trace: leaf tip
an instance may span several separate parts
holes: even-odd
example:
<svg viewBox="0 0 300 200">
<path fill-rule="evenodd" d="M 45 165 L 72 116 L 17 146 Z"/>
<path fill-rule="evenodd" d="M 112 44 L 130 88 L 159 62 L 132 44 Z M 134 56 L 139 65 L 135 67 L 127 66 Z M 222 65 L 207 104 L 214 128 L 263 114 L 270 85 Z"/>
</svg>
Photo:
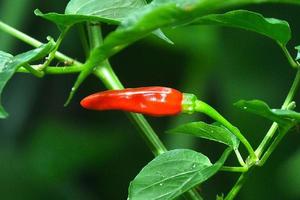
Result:
<svg viewBox="0 0 300 200">
<path fill-rule="evenodd" d="M 9 115 L 3 108 L 0 108 L 0 119 L 6 119 Z"/>
<path fill-rule="evenodd" d="M 42 16 L 43 14 L 39 9 L 35 9 L 34 12 L 35 15 L 38 16 Z"/>
</svg>

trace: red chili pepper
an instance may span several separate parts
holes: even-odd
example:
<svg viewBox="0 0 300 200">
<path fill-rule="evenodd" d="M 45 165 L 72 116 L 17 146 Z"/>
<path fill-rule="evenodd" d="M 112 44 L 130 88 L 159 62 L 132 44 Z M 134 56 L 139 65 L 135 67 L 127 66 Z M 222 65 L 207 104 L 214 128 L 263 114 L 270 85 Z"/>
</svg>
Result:
<svg viewBox="0 0 300 200">
<path fill-rule="evenodd" d="M 85 108 L 95 110 L 121 110 L 131 112 L 140 113 L 153 116 L 166 116 L 179 114 L 182 110 L 183 94 L 177 90 L 171 88 L 163 87 L 157 87 L 149 87 L 131 88 L 120 90 L 110 90 L 93 94 L 85 98 L 81 101 L 81 105 Z"/>
</svg>

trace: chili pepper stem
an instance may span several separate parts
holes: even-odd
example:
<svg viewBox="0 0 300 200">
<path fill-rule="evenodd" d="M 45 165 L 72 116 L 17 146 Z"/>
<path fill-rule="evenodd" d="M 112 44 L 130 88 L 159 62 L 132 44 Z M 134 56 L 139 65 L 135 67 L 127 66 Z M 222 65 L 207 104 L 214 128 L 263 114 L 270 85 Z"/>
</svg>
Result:
<svg viewBox="0 0 300 200">
<path fill-rule="evenodd" d="M 195 105 L 194 110 L 205 114 L 224 125 L 229 130 L 243 143 L 249 153 L 251 160 L 251 162 L 255 162 L 258 160 L 256 155 L 252 147 L 246 138 L 242 135 L 240 131 L 228 121 L 219 113 L 216 110 L 206 103 L 202 101 L 198 100 L 195 103 Z"/>
</svg>

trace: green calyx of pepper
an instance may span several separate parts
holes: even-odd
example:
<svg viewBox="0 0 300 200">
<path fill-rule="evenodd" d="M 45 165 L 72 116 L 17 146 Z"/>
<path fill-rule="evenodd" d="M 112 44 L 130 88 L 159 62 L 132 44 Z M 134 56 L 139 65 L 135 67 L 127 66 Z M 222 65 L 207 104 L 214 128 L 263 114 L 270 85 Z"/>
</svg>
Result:
<svg viewBox="0 0 300 200">
<path fill-rule="evenodd" d="M 196 96 L 196 95 L 189 93 L 183 93 L 182 106 L 182 111 L 181 111 L 182 113 L 193 114 L 193 113 L 197 111 L 196 110 L 198 99 Z"/>
</svg>

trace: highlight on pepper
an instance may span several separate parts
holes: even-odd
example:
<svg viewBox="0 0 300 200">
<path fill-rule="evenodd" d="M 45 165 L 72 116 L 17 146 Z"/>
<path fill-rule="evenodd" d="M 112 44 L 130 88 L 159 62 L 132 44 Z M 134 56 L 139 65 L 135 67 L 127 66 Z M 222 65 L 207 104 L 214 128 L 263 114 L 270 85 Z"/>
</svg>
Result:
<svg viewBox="0 0 300 200">
<path fill-rule="evenodd" d="M 130 88 L 119 90 L 110 90 L 96 93 L 86 97 L 80 102 L 81 106 L 87 109 L 103 111 L 106 110 L 119 110 L 144 114 L 152 116 L 171 116 L 179 114 L 182 112 L 190 112 L 193 108 L 191 100 L 196 98 L 191 98 L 191 94 L 186 94 L 174 89 L 166 87 L 154 86 L 148 87 Z"/>
</svg>

